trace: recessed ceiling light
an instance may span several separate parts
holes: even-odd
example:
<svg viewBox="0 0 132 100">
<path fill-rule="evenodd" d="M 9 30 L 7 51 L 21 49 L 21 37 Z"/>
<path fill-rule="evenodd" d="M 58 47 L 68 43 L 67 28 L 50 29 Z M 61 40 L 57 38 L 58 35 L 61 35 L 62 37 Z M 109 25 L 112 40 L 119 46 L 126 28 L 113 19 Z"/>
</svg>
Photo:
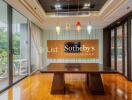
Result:
<svg viewBox="0 0 132 100">
<path fill-rule="evenodd" d="M 90 3 L 86 3 L 85 2 L 84 7 L 90 7 Z"/>
<path fill-rule="evenodd" d="M 62 9 L 60 4 L 56 4 L 55 7 L 56 10 L 61 10 Z"/>
<path fill-rule="evenodd" d="M 91 4 L 89 3 L 85 3 L 83 7 L 83 9 L 88 9 L 89 8 Z"/>
</svg>

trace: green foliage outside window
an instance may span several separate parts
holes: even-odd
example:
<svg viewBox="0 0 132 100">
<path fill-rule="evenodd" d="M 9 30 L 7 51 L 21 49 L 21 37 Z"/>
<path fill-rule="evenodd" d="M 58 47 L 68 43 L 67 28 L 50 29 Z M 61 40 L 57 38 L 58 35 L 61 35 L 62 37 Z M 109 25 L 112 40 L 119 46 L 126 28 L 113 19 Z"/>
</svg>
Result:
<svg viewBox="0 0 132 100">
<path fill-rule="evenodd" d="M 8 42 L 8 36 L 6 31 L 5 33 L 3 29 L 0 29 L 0 64 L 4 65 L 7 64 L 7 56 Z M 13 33 L 13 47 L 14 51 L 13 49 L 14 52 L 13 53 L 15 54 L 13 55 L 20 55 L 20 33 Z M 16 58 L 17 60 L 18 56 L 15 57 L 15 56 L 14 57 L 15 60 Z"/>
</svg>

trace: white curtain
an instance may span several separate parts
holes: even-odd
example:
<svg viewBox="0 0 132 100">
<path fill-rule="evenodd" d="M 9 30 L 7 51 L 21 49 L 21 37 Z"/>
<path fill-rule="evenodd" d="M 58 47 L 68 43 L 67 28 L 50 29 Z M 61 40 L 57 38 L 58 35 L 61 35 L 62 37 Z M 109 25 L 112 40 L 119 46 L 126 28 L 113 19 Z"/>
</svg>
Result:
<svg viewBox="0 0 132 100">
<path fill-rule="evenodd" d="M 31 32 L 31 39 L 33 43 L 30 44 L 33 44 L 35 48 L 35 50 L 37 52 L 37 57 L 36 60 L 38 60 L 36 61 L 36 64 L 35 64 L 39 70 L 40 67 L 42 67 L 42 30 L 39 27 L 32 23 L 32 22 L 30 22 L 30 32 Z M 31 57 L 32 57 L 32 54 Z M 32 48 L 31 49 L 32 49 Z M 31 50 L 32 51 L 32 50 Z M 32 62 L 32 61 L 31 62 Z"/>
</svg>

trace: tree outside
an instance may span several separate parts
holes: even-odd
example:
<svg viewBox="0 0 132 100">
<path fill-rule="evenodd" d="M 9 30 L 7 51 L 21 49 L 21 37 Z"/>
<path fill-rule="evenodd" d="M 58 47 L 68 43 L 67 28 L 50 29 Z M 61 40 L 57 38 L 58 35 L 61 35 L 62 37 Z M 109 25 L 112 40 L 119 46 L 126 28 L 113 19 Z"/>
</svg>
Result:
<svg viewBox="0 0 132 100">
<path fill-rule="evenodd" d="M 7 71 L 6 67 L 7 69 L 7 58 L 8 54 L 7 56 L 8 42 L 8 37 L 7 33 L 4 28 L 0 28 L 0 76 L 6 72 Z M 20 33 L 14 33 L 13 36 L 13 47 L 14 51 L 13 49 L 14 53 L 13 51 L 14 55 L 13 57 L 15 57 L 12 59 L 18 59 L 20 54 L 20 46 L 19 48 L 20 44 Z"/>
</svg>

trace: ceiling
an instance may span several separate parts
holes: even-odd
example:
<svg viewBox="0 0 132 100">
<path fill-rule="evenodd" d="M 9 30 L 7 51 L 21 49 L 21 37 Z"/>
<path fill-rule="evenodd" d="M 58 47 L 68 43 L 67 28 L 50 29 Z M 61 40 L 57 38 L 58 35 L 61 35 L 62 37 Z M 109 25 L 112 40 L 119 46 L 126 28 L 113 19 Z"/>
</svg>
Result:
<svg viewBox="0 0 132 100">
<path fill-rule="evenodd" d="M 56 24 L 59 23 L 63 29 L 63 26 L 65 29 L 65 24 L 68 23 L 74 28 L 77 21 L 80 21 L 82 26 L 82 28 L 86 28 L 87 24 L 88 26 L 89 21 L 93 27 L 102 28 L 106 27 L 107 26 L 124 15 L 131 11 L 132 11 L 132 6 L 131 8 L 132 2 L 132 0 L 96 0 L 92 0 L 90 1 L 95 1 L 101 4 L 103 4 L 98 10 L 94 11 L 94 10 L 89 12 L 89 14 L 81 15 L 73 15 L 69 16 L 63 15 L 57 16 L 59 15 L 53 14 L 56 12 L 51 12 L 47 10 L 43 9 L 42 3 L 40 3 L 40 0 L 4 0 L 7 2 L 24 15 L 30 20 L 39 26 L 43 29 L 55 29 Z M 49 2 L 54 1 L 56 0 L 41 0 L 44 2 Z M 46 3 L 47 6 L 50 7 L 49 4 L 54 4 L 54 2 L 52 3 Z M 80 0 L 80 2 L 87 1 L 85 0 Z M 63 1 L 65 0 L 61 0 L 58 2 Z M 77 0 L 73 0 L 71 1 L 75 1 Z M 63 3 L 66 4 L 67 6 L 67 3 Z M 83 12 L 82 10 L 81 12 Z"/>
<path fill-rule="evenodd" d="M 86 13 L 89 11 L 98 11 L 103 7 L 107 0 L 38 0 L 43 9 L 46 13 L 57 13 L 55 12 L 62 13 L 66 12 L 65 13 L 67 12 L 68 14 L 69 12 L 76 13 L 79 11 L 79 14 Z"/>
</svg>

